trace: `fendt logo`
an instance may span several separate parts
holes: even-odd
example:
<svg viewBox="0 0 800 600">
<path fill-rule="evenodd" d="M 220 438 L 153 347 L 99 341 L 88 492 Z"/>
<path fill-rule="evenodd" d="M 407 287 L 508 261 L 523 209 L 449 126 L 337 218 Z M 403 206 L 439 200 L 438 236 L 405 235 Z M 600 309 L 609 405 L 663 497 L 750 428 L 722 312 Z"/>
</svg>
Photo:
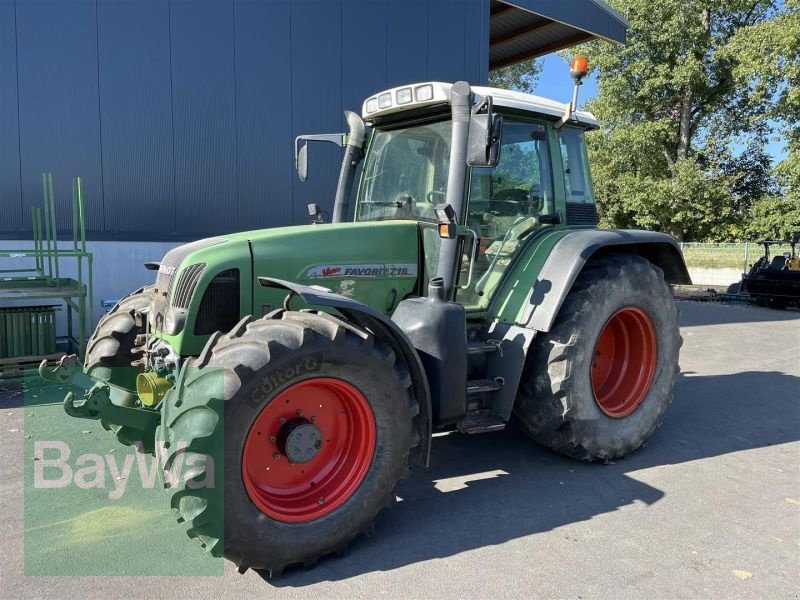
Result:
<svg viewBox="0 0 800 600">
<path fill-rule="evenodd" d="M 176 267 L 168 265 L 162 264 L 158 268 L 158 273 L 167 276 L 171 276 L 176 272 Z"/>
<path fill-rule="evenodd" d="M 303 276 L 307 279 L 363 278 L 381 278 L 386 277 L 417 278 L 417 265 L 413 263 L 396 264 L 392 263 L 370 263 L 368 264 L 349 264 L 319 265 L 309 268 Z"/>
</svg>

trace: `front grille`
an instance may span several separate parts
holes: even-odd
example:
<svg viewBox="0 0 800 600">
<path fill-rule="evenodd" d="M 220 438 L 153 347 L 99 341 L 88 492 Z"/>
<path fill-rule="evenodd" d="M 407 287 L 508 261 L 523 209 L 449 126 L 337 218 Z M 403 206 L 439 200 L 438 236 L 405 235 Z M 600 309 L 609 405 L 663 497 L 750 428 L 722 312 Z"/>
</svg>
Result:
<svg viewBox="0 0 800 600">
<path fill-rule="evenodd" d="M 169 251 L 164 257 L 161 263 L 156 281 L 156 287 L 158 291 L 165 294 L 169 294 L 174 277 L 183 262 L 188 255 L 196 251 L 225 242 L 224 238 L 216 237 L 199 240 L 177 247 Z"/>
<path fill-rule="evenodd" d="M 167 304 L 172 307 L 181 308 L 188 308 L 192 297 L 197 286 L 199 280 L 206 266 L 203 262 L 188 267 L 184 269 L 179 279 L 169 294 Z"/>
<path fill-rule="evenodd" d="M 160 331 L 163 326 L 165 314 L 173 298 L 184 303 L 180 308 L 187 308 L 197 284 L 196 278 L 187 297 L 184 287 L 178 295 L 172 291 L 174 279 L 185 259 L 192 253 L 202 249 L 223 243 L 226 239 L 219 237 L 212 237 L 199 240 L 178 247 L 171 250 L 166 254 L 161 262 L 156 280 L 153 311 L 151 317 L 151 325 Z M 191 279 L 186 279 L 186 286 L 191 285 Z M 185 276 L 183 274 L 178 286 L 181 286 Z M 195 275 L 198 279 L 203 270 Z M 199 265 L 194 265 L 186 270 L 190 270 Z"/>
<path fill-rule="evenodd" d="M 596 205 L 592 203 L 583 203 L 567 202 L 567 223 L 570 225 L 598 225 L 598 219 Z"/>
</svg>

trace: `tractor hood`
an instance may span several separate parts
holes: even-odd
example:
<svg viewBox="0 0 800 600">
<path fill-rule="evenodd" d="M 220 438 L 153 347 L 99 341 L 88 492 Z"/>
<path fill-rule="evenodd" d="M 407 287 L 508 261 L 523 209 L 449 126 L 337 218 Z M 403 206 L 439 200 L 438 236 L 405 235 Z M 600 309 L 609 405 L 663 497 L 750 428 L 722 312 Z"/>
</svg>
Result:
<svg viewBox="0 0 800 600">
<path fill-rule="evenodd" d="M 213 331 L 227 331 L 244 316 L 251 315 L 258 317 L 282 305 L 286 293 L 258 286 L 258 277 L 267 276 L 309 285 L 321 286 L 364 303 L 389 315 L 401 299 L 418 289 L 418 280 L 423 268 L 420 262 L 419 225 L 413 221 L 383 221 L 296 226 L 244 232 L 200 240 L 171 250 L 160 263 L 156 286 L 156 298 L 150 314 L 151 329 L 183 355 L 197 354 Z M 293 301 L 292 309 L 303 308 L 300 299 Z"/>
</svg>

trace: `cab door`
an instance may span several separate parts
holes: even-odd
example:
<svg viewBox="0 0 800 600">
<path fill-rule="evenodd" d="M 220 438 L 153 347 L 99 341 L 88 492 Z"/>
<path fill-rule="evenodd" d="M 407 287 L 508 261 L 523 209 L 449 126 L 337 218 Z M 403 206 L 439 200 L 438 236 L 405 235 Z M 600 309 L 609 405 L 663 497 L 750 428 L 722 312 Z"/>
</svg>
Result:
<svg viewBox="0 0 800 600">
<path fill-rule="evenodd" d="M 542 121 L 506 117 L 504 121 L 500 159 L 496 167 L 490 168 L 471 168 L 466 224 L 479 238 L 479 245 L 470 282 L 469 273 L 471 258 L 468 251 L 464 252 L 461 260 L 456 300 L 470 309 L 483 310 L 487 308 L 505 273 L 529 238 L 543 228 L 552 226 L 556 209 L 553 183 L 550 139 L 552 135 L 552 125 Z"/>
</svg>

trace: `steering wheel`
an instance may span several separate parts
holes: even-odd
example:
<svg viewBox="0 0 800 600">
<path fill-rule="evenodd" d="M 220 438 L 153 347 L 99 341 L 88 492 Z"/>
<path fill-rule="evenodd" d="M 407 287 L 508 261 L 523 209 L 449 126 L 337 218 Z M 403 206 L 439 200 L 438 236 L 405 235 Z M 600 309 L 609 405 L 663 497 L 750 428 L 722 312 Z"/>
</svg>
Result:
<svg viewBox="0 0 800 600">
<path fill-rule="evenodd" d="M 441 202 L 444 202 L 446 199 L 446 192 L 441 191 L 437 190 L 431 190 L 426 195 L 426 199 L 428 203 L 432 204 L 436 203 L 434 199 L 435 196 L 441 196 Z"/>
</svg>

